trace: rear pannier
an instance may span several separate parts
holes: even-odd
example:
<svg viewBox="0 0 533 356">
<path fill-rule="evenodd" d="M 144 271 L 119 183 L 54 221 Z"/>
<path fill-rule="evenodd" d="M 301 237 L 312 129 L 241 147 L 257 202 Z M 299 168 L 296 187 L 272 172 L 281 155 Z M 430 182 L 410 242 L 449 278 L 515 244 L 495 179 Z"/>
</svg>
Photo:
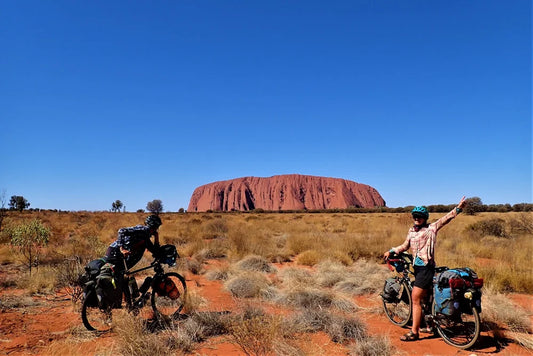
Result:
<svg viewBox="0 0 533 356">
<path fill-rule="evenodd" d="M 452 315 L 458 311 L 471 314 L 470 301 L 472 301 L 480 313 L 481 311 L 481 289 L 483 285 L 483 279 L 478 278 L 477 274 L 471 268 L 465 267 L 446 270 L 437 276 L 434 288 L 435 304 L 436 312 L 447 315 Z"/>
</svg>

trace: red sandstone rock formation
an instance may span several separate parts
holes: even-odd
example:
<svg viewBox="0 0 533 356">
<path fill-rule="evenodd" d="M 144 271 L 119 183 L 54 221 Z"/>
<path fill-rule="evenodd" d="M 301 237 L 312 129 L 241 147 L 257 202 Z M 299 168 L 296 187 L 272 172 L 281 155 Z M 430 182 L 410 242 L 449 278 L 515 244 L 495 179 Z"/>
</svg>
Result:
<svg viewBox="0 0 533 356">
<path fill-rule="evenodd" d="M 256 209 L 261 209 L 269 211 L 288 210 L 302 210 L 327 209 L 357 207 L 369 208 L 385 206 L 385 202 L 377 190 L 370 186 L 343 179 L 292 174 L 290 175 L 280 175 L 267 178 L 253 177 L 247 177 L 211 183 L 196 188 L 191 198 L 188 209 L 189 212 L 205 211 L 209 210 L 218 211 L 246 211 Z"/>
</svg>

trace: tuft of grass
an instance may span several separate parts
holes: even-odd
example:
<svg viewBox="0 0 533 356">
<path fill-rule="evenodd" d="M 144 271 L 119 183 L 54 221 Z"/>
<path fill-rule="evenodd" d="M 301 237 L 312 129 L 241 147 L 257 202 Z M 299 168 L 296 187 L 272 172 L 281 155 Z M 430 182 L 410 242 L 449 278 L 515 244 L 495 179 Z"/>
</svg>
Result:
<svg viewBox="0 0 533 356">
<path fill-rule="evenodd" d="M 117 344 L 119 353 L 125 356 L 130 355 L 134 356 L 169 355 L 173 355 L 173 350 L 169 346 L 165 339 L 159 335 L 147 331 L 142 319 L 126 312 L 117 312 L 113 312 L 113 319 L 114 329 L 117 335 Z"/>
<path fill-rule="evenodd" d="M 290 319 L 290 323 L 294 331 L 300 333 L 325 331 L 328 334 L 333 342 L 344 343 L 363 340 L 367 337 L 366 325 L 358 317 L 331 313 L 332 312 L 325 309 L 310 309 L 303 312 L 298 313 Z"/>
<path fill-rule="evenodd" d="M 230 274 L 229 267 L 224 267 L 226 268 L 218 268 L 210 269 L 205 275 L 208 280 L 221 280 L 223 281 L 228 279 Z"/>
<path fill-rule="evenodd" d="M 53 267 L 49 266 L 42 266 L 37 269 L 36 272 L 31 275 L 26 275 L 20 279 L 19 283 L 19 287 L 23 288 L 30 294 L 53 294 L 58 286 L 57 277 L 56 272 Z"/>
<path fill-rule="evenodd" d="M 393 347 L 388 337 L 380 335 L 376 336 L 370 336 L 362 339 L 350 347 L 349 355 L 358 356 L 389 356 L 393 354 Z"/>
<path fill-rule="evenodd" d="M 241 348 L 246 355 L 270 355 L 274 354 L 279 355 L 303 355 L 302 351 L 295 345 L 293 344 L 285 325 L 281 316 L 276 316 L 270 315 L 255 311 L 257 312 L 248 312 L 233 319 L 230 328 L 230 342 Z"/>
<path fill-rule="evenodd" d="M 519 333 L 529 334 L 533 332 L 529 314 L 526 310 L 511 302 L 509 298 L 504 294 L 493 291 L 491 288 L 484 288 L 482 300 L 483 312 L 483 320 L 494 325 L 499 325 L 503 328 L 512 332 Z"/>
<path fill-rule="evenodd" d="M 331 324 L 332 316 L 329 310 L 323 309 L 311 309 L 304 312 L 300 312 L 292 316 L 290 322 L 296 332 L 302 333 L 307 332 L 307 333 L 311 332 L 326 331 L 330 324 Z"/>
<path fill-rule="evenodd" d="M 229 230 L 227 221 L 223 218 L 216 218 L 206 222 L 204 228 L 203 238 L 212 239 L 221 238 L 226 236 Z"/>
<path fill-rule="evenodd" d="M 241 270 L 248 271 L 253 271 L 260 272 L 271 273 L 276 271 L 275 267 L 265 258 L 261 256 L 251 255 L 244 258 L 236 264 L 236 267 Z"/>
<path fill-rule="evenodd" d="M 354 316 L 349 317 L 345 316 L 334 316 L 327 330 L 328 335 L 329 334 L 333 342 L 342 343 L 346 343 L 353 340 L 358 341 L 363 340 L 367 335 L 366 325 L 358 318 Z"/>
<path fill-rule="evenodd" d="M 320 262 L 324 257 L 324 256 L 315 250 L 306 250 L 299 254 L 296 258 L 296 263 L 300 265 L 309 266 L 313 266 Z"/>
<path fill-rule="evenodd" d="M 3 294 L 0 298 L 0 311 L 6 311 L 12 309 L 24 309 L 24 308 L 40 306 L 42 304 L 36 301 L 35 301 L 29 296 L 24 296 L 7 294 Z"/>
<path fill-rule="evenodd" d="M 230 291 L 233 296 L 240 298 L 249 298 L 260 297 L 263 292 L 267 291 L 270 284 L 269 280 L 261 273 L 257 272 L 246 272 L 235 276 L 231 278 L 224 283 L 225 288 Z"/>
<path fill-rule="evenodd" d="M 195 258 L 191 258 L 186 261 L 186 269 L 195 275 L 198 275 L 203 273 L 203 265 L 201 261 L 198 260 L 200 259 Z"/>
<path fill-rule="evenodd" d="M 280 279 L 283 287 L 288 288 L 295 288 L 314 285 L 316 283 L 316 279 L 314 275 L 310 271 L 306 269 L 295 267 L 287 267 L 282 269 L 278 272 L 278 276 Z"/>
<path fill-rule="evenodd" d="M 230 323 L 229 317 L 226 313 L 210 312 L 195 312 L 188 317 L 184 322 L 178 325 L 177 332 L 173 335 L 172 340 L 175 345 L 175 347 L 185 352 L 192 352 L 198 343 L 201 343 L 210 337 L 227 334 L 229 329 Z"/>
<path fill-rule="evenodd" d="M 338 296 L 332 292 L 311 287 L 307 288 L 303 287 L 304 288 L 297 288 L 281 294 L 276 297 L 275 302 L 301 309 L 323 309 L 334 308 L 340 311 L 352 312 L 357 310 L 357 306 L 352 301 Z"/>
</svg>

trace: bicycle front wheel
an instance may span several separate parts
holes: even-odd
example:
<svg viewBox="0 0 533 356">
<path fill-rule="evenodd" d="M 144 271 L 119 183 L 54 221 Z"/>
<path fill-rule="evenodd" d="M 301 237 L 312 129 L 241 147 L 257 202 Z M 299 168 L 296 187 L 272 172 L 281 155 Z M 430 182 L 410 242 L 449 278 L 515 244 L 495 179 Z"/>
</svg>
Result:
<svg viewBox="0 0 533 356">
<path fill-rule="evenodd" d="M 153 286 L 153 292 L 151 296 L 151 304 L 154 312 L 157 317 L 165 317 L 173 319 L 176 319 L 185 306 L 187 288 L 185 278 L 179 274 L 174 272 L 165 273 L 160 279 L 155 279 Z M 158 290 L 159 289 L 155 287 L 160 281 L 171 281 L 175 286 L 177 288 L 170 293 L 166 293 Z"/>
<path fill-rule="evenodd" d="M 433 312 L 435 325 L 438 333 L 444 340 L 449 345 L 462 349 L 467 349 L 473 346 L 477 341 L 480 335 L 481 323 L 478 310 L 474 307 L 470 308 L 468 313 L 458 312 L 450 317 L 435 313 L 435 303 L 433 303 Z"/>
<path fill-rule="evenodd" d="M 110 308 L 105 310 L 97 306 L 94 302 L 96 299 L 95 290 L 90 290 L 87 294 L 83 301 L 81 312 L 82 321 L 84 325 L 89 331 L 106 332 L 110 330 L 112 325 L 112 312 Z"/>
<path fill-rule="evenodd" d="M 388 319 L 395 325 L 403 327 L 407 325 L 410 321 L 412 317 L 412 300 L 409 288 L 406 283 L 402 283 L 402 293 L 401 297 L 393 302 L 388 301 L 382 298 L 384 311 Z"/>
</svg>

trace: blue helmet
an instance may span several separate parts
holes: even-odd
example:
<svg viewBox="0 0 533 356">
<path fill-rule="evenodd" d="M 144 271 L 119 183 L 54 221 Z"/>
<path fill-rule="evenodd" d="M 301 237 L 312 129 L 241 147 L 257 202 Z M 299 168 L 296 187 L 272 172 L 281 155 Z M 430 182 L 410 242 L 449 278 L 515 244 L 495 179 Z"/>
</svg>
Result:
<svg viewBox="0 0 533 356">
<path fill-rule="evenodd" d="M 426 220 L 429 218 L 429 214 L 428 209 L 422 206 L 416 206 L 411 212 L 412 216 L 415 217 L 421 217 Z"/>
</svg>

